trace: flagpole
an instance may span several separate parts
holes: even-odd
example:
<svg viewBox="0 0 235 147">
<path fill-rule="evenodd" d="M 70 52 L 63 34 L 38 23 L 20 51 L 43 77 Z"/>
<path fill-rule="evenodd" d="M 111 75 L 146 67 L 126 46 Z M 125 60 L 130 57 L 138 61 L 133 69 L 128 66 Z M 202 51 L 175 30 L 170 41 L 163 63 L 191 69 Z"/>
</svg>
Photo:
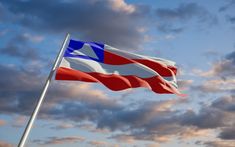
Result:
<svg viewBox="0 0 235 147">
<path fill-rule="evenodd" d="M 44 99 L 48 89 L 49 85 L 51 81 L 51 79 L 56 69 L 57 68 L 62 56 L 64 52 L 64 50 L 66 46 L 70 36 L 68 33 L 65 38 L 59 53 L 56 58 L 54 62 L 53 66 L 47 79 L 42 92 L 40 97 L 35 108 L 34 109 L 33 113 L 32 113 L 22 136 L 18 145 L 18 147 L 24 147 L 26 141 L 30 131 L 36 118 L 38 113 L 40 109 L 40 107 Z"/>
</svg>

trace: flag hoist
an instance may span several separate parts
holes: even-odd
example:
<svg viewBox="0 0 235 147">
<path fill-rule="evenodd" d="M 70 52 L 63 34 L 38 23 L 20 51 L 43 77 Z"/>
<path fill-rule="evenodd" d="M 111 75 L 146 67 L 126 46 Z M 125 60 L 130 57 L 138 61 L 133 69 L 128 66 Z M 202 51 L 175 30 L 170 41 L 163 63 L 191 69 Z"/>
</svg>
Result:
<svg viewBox="0 0 235 147">
<path fill-rule="evenodd" d="M 44 86 L 41 94 L 40 97 L 37 102 L 36 106 L 33 111 L 33 113 L 32 113 L 25 129 L 18 145 L 18 147 L 24 147 L 25 144 L 30 131 L 36 118 L 38 113 L 40 109 L 40 107 L 44 99 L 48 89 L 49 85 L 51 81 L 52 77 L 56 70 L 63 55 L 65 49 L 67 45 L 68 39 L 69 41 L 70 36 L 71 35 L 67 34 L 65 39 L 59 52 L 54 62 L 53 66 L 51 70 Z"/>
</svg>

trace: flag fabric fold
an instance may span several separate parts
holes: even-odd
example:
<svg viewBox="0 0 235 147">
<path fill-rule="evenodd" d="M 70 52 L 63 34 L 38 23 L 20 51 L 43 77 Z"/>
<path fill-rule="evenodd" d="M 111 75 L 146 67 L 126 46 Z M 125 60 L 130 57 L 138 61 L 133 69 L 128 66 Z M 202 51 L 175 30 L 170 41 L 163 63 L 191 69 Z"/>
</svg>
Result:
<svg viewBox="0 0 235 147">
<path fill-rule="evenodd" d="M 176 80 L 177 69 L 174 62 L 164 59 L 159 58 L 140 55 L 128 52 L 114 48 L 108 45 L 92 42 L 86 42 L 74 40 L 70 40 L 69 44 L 65 52 L 60 65 L 57 69 L 55 79 L 58 80 L 74 80 L 88 82 L 94 82 L 101 83 L 111 90 L 117 91 L 126 89 L 130 88 L 145 87 L 157 93 L 173 93 L 179 95 L 181 95 L 177 88 L 178 88 Z"/>
</svg>

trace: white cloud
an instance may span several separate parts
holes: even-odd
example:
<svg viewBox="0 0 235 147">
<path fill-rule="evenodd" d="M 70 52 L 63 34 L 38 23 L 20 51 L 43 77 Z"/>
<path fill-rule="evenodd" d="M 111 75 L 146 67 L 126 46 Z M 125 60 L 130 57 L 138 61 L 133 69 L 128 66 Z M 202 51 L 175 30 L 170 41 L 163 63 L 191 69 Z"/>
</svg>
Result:
<svg viewBox="0 0 235 147">
<path fill-rule="evenodd" d="M 44 37 L 42 36 L 36 35 L 32 35 L 28 33 L 24 33 L 23 36 L 27 39 L 35 43 L 38 43 L 44 40 Z"/>
<path fill-rule="evenodd" d="M 118 11 L 129 13 L 133 13 L 135 10 L 136 9 L 134 5 L 128 4 L 123 0 L 109 0 L 110 3 L 113 10 Z"/>
</svg>

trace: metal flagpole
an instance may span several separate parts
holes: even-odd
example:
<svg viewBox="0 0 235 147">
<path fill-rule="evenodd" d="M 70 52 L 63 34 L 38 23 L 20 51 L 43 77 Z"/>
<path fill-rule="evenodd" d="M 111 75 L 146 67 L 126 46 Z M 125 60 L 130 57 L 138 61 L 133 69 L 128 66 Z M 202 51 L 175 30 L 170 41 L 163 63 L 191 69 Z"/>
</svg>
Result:
<svg viewBox="0 0 235 147">
<path fill-rule="evenodd" d="M 32 113 L 22 136 L 18 145 L 18 147 L 24 147 L 26 141 L 30 131 L 33 125 L 35 119 L 39 111 L 41 105 L 44 99 L 50 83 L 51 81 L 51 79 L 57 67 L 62 56 L 64 52 L 64 50 L 67 44 L 67 42 L 69 39 L 70 35 L 68 34 L 67 34 L 62 46 L 58 55 L 57 56 L 57 57 L 54 62 L 54 64 L 47 79 L 42 92 L 40 97 L 35 108 L 34 109 L 33 113 Z"/>
</svg>

